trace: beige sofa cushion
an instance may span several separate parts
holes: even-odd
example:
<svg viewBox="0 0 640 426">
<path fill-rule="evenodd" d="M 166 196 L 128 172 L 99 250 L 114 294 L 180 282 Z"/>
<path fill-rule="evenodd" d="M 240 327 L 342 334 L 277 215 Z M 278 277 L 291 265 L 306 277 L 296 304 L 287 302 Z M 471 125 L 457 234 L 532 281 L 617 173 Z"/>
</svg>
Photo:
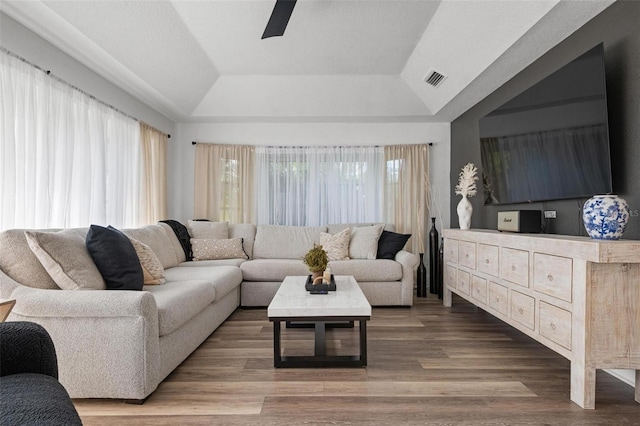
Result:
<svg viewBox="0 0 640 426">
<path fill-rule="evenodd" d="M 173 250 L 175 253 L 177 258 L 178 264 L 186 261 L 186 255 L 184 250 L 179 240 L 171 226 L 163 222 L 159 222 L 158 225 L 162 227 L 167 235 L 171 243 Z"/>
<path fill-rule="evenodd" d="M 189 220 L 187 227 L 192 238 L 203 239 L 227 239 L 229 236 L 229 226 L 228 222 L 217 222 L 199 221 Z"/>
<path fill-rule="evenodd" d="M 379 282 L 392 281 L 397 281 L 402 279 L 402 265 L 394 260 L 380 259 L 373 260 L 361 259 L 350 259 L 352 260 L 334 261 L 330 261 L 329 266 L 334 275 L 353 275 L 357 282 L 370 282 L 375 281 Z"/>
<path fill-rule="evenodd" d="M 259 225 L 257 228 L 253 252 L 253 259 L 302 259 L 307 252 L 312 248 L 314 243 L 319 243 L 321 232 L 326 232 L 326 227 L 283 226 L 277 225 Z"/>
<path fill-rule="evenodd" d="M 256 225 L 252 224 L 245 223 L 239 224 L 235 224 L 229 223 L 229 238 L 243 238 L 243 246 L 246 254 L 251 258 L 253 257 L 253 248 L 256 232 Z"/>
<path fill-rule="evenodd" d="M 155 299 L 158 311 L 158 318 L 159 334 L 161 337 L 169 334 L 175 331 L 188 322 L 208 306 L 215 300 L 215 288 L 207 281 L 194 279 L 183 281 L 174 281 L 168 280 L 167 284 L 144 287 L 143 290 L 151 292 Z"/>
<path fill-rule="evenodd" d="M 138 228 L 127 229 L 122 231 L 129 237 L 135 239 L 149 246 L 158 258 L 165 269 L 174 267 L 178 265 L 178 258 L 171 242 L 164 227 L 155 224 L 153 225 L 148 225 Z"/>
<path fill-rule="evenodd" d="M 384 225 L 382 224 L 376 224 L 378 225 L 351 228 L 351 237 L 349 245 L 349 257 L 352 259 L 368 259 L 372 260 L 376 259 L 378 245 L 378 241 L 382 232 Z"/>
<path fill-rule="evenodd" d="M 242 263 L 240 266 L 244 281 L 265 281 L 269 282 L 278 281 L 282 281 L 288 275 L 300 276 L 305 275 L 309 275 L 309 269 L 301 260 L 291 259 L 256 259 Z"/>
<path fill-rule="evenodd" d="M 30 248 L 27 242 L 24 229 L 13 229 L 4 231 L 0 233 L 0 267 L 9 277 L 23 285 L 34 288 L 49 289 L 61 289 L 47 272 L 33 252 Z"/>
<path fill-rule="evenodd" d="M 335 234 L 347 228 L 360 227 L 370 226 L 378 224 L 379 222 L 375 223 L 354 223 L 332 224 L 328 225 L 328 233 Z M 386 223 L 384 226 L 384 230 L 394 232 L 395 228 L 394 224 Z"/>
<path fill-rule="evenodd" d="M 234 266 L 228 266 L 220 265 L 215 268 L 207 267 L 178 267 L 169 269 L 164 272 L 168 282 L 178 282 L 192 280 L 207 281 L 215 290 L 215 301 L 220 300 L 225 297 L 228 293 L 240 285 L 243 279 L 242 274 L 240 269 Z"/>
<path fill-rule="evenodd" d="M 85 239 L 75 230 L 69 229 L 57 232 L 25 231 L 27 243 L 42 265 L 60 288 L 68 290 L 85 289 L 103 290 L 106 288 L 104 280 L 85 246 Z"/>
</svg>

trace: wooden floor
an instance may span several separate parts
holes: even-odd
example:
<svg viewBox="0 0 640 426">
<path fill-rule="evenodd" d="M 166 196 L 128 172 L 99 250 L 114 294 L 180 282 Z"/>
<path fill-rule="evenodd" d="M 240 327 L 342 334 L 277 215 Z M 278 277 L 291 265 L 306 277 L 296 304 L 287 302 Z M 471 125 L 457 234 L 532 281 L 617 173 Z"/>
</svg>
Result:
<svg viewBox="0 0 640 426">
<path fill-rule="evenodd" d="M 640 425 L 640 404 L 635 402 L 633 388 L 601 371 L 597 375 L 596 410 L 583 410 L 569 400 L 569 361 L 481 310 L 454 296 L 454 308 L 444 308 L 434 295 L 426 299 L 418 299 L 412 308 L 374 308 L 368 327 L 369 367 L 350 369 L 273 369 L 272 324 L 267 321 L 266 309 L 238 310 L 197 350 L 165 380 L 143 405 L 138 406 L 112 400 L 74 400 L 85 425 L 343 425 Z M 283 334 L 284 354 L 311 354 L 313 350 L 313 330 L 286 329 Z M 357 353 L 357 328 L 353 329 L 336 329 L 327 332 L 329 352 L 341 354 Z"/>
</svg>

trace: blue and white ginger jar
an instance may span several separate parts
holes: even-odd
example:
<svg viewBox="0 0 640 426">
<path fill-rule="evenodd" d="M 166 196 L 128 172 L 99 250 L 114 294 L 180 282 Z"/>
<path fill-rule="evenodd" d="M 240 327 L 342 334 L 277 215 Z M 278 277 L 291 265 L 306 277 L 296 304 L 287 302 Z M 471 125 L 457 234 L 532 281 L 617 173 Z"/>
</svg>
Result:
<svg viewBox="0 0 640 426">
<path fill-rule="evenodd" d="M 594 239 L 603 240 L 617 240 L 621 238 L 625 230 L 629 217 L 629 208 L 627 202 L 616 195 L 596 195 L 586 201 L 583 208 L 583 219 L 585 228 L 589 236 Z"/>
</svg>

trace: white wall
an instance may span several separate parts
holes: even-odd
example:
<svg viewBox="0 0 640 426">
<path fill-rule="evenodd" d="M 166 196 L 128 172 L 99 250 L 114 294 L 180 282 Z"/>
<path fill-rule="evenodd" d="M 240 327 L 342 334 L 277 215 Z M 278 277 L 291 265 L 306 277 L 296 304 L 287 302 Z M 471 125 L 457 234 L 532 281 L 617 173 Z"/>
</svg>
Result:
<svg viewBox="0 0 640 426">
<path fill-rule="evenodd" d="M 450 128 L 448 123 L 190 123 L 176 125 L 176 136 L 171 145 L 169 172 L 169 214 L 172 218 L 182 221 L 193 218 L 194 195 L 194 147 L 191 141 L 225 144 L 290 146 L 381 145 L 434 143 L 430 150 L 430 174 L 433 192 L 437 195 L 441 212 L 431 212 L 443 218 L 445 222 L 438 222 L 439 229 L 449 226 L 450 184 L 449 180 L 450 154 Z"/>
</svg>

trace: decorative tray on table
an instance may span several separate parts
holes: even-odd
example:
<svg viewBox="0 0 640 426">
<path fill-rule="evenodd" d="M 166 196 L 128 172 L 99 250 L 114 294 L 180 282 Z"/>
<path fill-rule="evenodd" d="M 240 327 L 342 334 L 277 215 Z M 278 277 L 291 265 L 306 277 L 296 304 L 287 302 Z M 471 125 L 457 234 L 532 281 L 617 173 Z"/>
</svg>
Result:
<svg viewBox="0 0 640 426">
<path fill-rule="evenodd" d="M 333 273 L 331 276 L 330 283 L 325 283 L 313 285 L 311 275 L 308 275 L 305 285 L 305 289 L 313 294 L 325 294 L 329 291 L 336 291 L 336 284 Z"/>
</svg>

